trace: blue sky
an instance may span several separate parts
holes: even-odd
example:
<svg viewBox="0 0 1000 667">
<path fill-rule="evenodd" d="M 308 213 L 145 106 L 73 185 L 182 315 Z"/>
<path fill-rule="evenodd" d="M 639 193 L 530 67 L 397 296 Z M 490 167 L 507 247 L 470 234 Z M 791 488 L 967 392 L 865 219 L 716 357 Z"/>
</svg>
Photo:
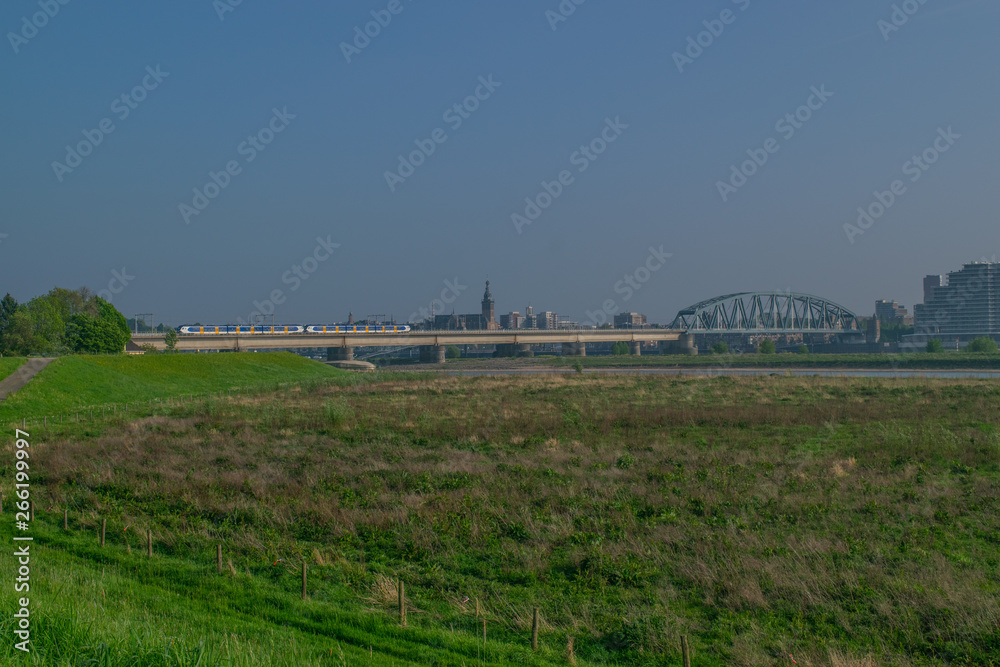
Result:
<svg viewBox="0 0 1000 667">
<path fill-rule="evenodd" d="M 500 314 L 533 305 L 583 320 L 610 299 L 616 309 L 644 311 L 653 321 L 668 322 L 679 308 L 719 294 L 748 290 L 791 290 L 819 294 L 866 314 L 877 297 L 919 302 L 922 276 L 1000 253 L 996 222 L 1000 5 L 990 0 L 894 3 L 877 1 L 774 3 L 752 0 L 687 3 L 587 0 L 562 21 L 557 0 L 466 2 L 416 0 L 281 4 L 259 0 L 144 3 L 14 0 L 0 10 L 4 158 L 0 163 L 0 288 L 23 301 L 56 285 L 116 291 L 112 302 L 125 313 L 151 312 L 172 323 L 244 320 L 278 290 L 277 321 L 327 322 L 376 312 L 406 319 L 458 281 L 457 311 L 475 313 L 488 275 Z M 860 235 L 844 230 L 898 179 L 906 190 Z M 520 213 L 565 171 L 568 183 L 536 220 L 518 228 L 511 216 Z M 767 144 L 777 150 L 723 201 L 719 184 Z M 435 150 L 391 189 L 386 177 L 418 143 Z M 646 264 L 651 249 L 672 255 L 633 290 L 619 282 Z M 346 60 L 345 48 L 374 16 L 390 21 Z M 196 216 L 182 211 L 212 179 L 226 183 Z M 69 172 L 66 147 L 89 141 L 83 131 L 101 142 Z M 602 153 L 586 159 L 578 150 L 600 138 L 609 121 L 618 128 Z M 912 181 L 904 165 L 927 150 L 937 160 Z M 791 137 L 775 123 L 798 110 L 802 118 Z M 691 39 L 706 45 L 678 67 Z M 52 1 L 41 28 L 24 27 Z M 471 96 L 467 111 L 445 113 Z M 821 103 L 811 89 L 833 93 Z"/>
</svg>

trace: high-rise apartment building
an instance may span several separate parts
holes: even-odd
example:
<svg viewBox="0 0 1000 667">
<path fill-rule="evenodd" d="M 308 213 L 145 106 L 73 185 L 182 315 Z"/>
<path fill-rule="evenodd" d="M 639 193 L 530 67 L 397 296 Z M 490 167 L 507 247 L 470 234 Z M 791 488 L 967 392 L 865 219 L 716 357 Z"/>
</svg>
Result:
<svg viewBox="0 0 1000 667">
<path fill-rule="evenodd" d="M 946 277 L 929 276 L 924 279 L 924 303 L 915 306 L 916 334 L 1000 334 L 1000 263 L 975 262 L 964 265 L 961 271 L 948 273 Z"/>
</svg>

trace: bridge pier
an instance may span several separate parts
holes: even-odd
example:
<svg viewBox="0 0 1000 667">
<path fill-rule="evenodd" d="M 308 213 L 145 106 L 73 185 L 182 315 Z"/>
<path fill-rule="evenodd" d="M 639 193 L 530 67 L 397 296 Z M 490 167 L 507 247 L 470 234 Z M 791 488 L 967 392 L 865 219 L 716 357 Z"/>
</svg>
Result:
<svg viewBox="0 0 1000 667">
<path fill-rule="evenodd" d="M 518 357 L 525 357 L 532 356 L 531 347 L 529 344 L 505 344 L 501 343 L 496 345 L 495 357 L 505 357 L 509 358 Z"/>
<path fill-rule="evenodd" d="M 632 341 L 627 344 L 629 345 L 630 355 L 637 356 L 641 356 L 641 342 L 637 341 Z"/>
<path fill-rule="evenodd" d="M 695 356 L 699 353 L 695 343 L 695 337 L 691 334 L 683 334 L 675 341 L 665 341 L 661 342 L 661 350 L 663 354 L 670 355 L 684 355 Z"/>
<path fill-rule="evenodd" d="M 445 346 L 437 345 L 424 345 L 420 347 L 420 363 L 441 364 L 445 363 L 446 354 L 446 350 Z"/>
<path fill-rule="evenodd" d="M 350 347 L 327 347 L 327 357 L 328 361 L 354 361 L 354 348 Z"/>
<path fill-rule="evenodd" d="M 561 352 L 562 356 L 586 356 L 586 344 L 581 342 L 563 342 L 561 345 Z"/>
</svg>

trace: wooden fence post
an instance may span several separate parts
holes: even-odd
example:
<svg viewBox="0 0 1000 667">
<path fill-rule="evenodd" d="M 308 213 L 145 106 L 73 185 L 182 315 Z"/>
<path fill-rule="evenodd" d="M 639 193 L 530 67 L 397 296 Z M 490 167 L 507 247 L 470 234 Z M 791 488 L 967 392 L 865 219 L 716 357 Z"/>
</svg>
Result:
<svg viewBox="0 0 1000 667">
<path fill-rule="evenodd" d="M 33 500 L 29 500 L 29 520 L 33 522 L 34 520 L 34 509 Z"/>
<path fill-rule="evenodd" d="M 532 634 L 532 638 L 531 642 L 533 651 L 537 653 L 538 647 L 539 614 L 537 606 L 533 611 Z"/>
<path fill-rule="evenodd" d="M 405 585 L 401 578 L 398 582 L 398 607 L 400 622 L 402 627 L 406 627 L 406 616 L 405 593 Z"/>
<path fill-rule="evenodd" d="M 482 633 L 484 648 L 487 640 L 487 629 L 485 616 L 482 620 Z"/>
<path fill-rule="evenodd" d="M 303 560 L 302 565 L 302 598 L 303 600 L 307 599 L 307 565 L 305 560 Z"/>
<path fill-rule="evenodd" d="M 68 531 L 68 509 L 64 509 L 64 531 Z"/>
<path fill-rule="evenodd" d="M 100 546 L 103 548 L 105 545 L 106 523 L 106 518 L 102 518 L 101 529 L 100 542 Z"/>
<path fill-rule="evenodd" d="M 222 545 L 220 542 L 217 546 L 217 569 L 219 574 L 222 574 Z"/>
<path fill-rule="evenodd" d="M 682 653 L 683 667 L 691 667 L 690 651 L 689 649 L 688 640 L 686 635 L 681 635 L 681 641 Z"/>
</svg>

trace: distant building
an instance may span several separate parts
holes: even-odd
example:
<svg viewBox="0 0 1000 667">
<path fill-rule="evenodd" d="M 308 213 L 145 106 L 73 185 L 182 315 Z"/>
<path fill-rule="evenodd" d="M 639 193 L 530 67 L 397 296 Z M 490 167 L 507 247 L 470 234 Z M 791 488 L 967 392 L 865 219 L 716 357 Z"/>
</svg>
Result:
<svg viewBox="0 0 1000 667">
<path fill-rule="evenodd" d="M 551 311 L 543 311 L 536 316 L 536 325 L 537 329 L 552 330 L 559 328 L 559 320 L 557 314 Z"/>
<path fill-rule="evenodd" d="M 522 318 L 519 312 L 514 311 L 508 314 L 500 316 L 500 328 L 508 330 L 519 329 L 522 323 Z"/>
<path fill-rule="evenodd" d="M 880 300 L 875 301 L 875 318 L 879 320 L 882 324 L 889 324 L 910 325 L 913 321 L 906 308 L 902 307 L 896 301 Z"/>
<path fill-rule="evenodd" d="M 945 285 L 945 277 L 942 275 L 929 275 L 924 278 L 923 283 L 923 303 L 929 303 L 933 298 L 935 289 Z"/>
<path fill-rule="evenodd" d="M 948 273 L 946 277 L 938 276 L 929 276 L 924 279 L 924 303 L 915 306 L 916 334 L 951 334 L 962 338 L 979 335 L 1000 336 L 1000 263 L 976 262 L 964 265 L 960 271 Z"/>
<path fill-rule="evenodd" d="M 482 329 L 494 329 L 498 328 L 495 318 L 495 304 L 490 289 L 490 282 L 488 279 L 486 283 L 484 295 L 482 302 L 482 321 L 485 325 Z"/>
<path fill-rule="evenodd" d="M 526 307 L 525 317 L 523 318 L 523 322 L 520 328 L 529 329 L 538 329 L 537 318 L 534 314 L 533 307 L 531 306 Z"/>
<path fill-rule="evenodd" d="M 881 339 L 881 327 L 882 321 L 876 314 L 876 316 L 868 320 L 868 324 L 866 330 L 866 343 L 871 344 L 879 343 Z"/>
<path fill-rule="evenodd" d="M 634 329 L 647 327 L 647 319 L 645 315 L 633 312 L 624 312 L 614 316 L 614 328 L 619 329 Z"/>
<path fill-rule="evenodd" d="M 494 330 L 500 328 L 500 324 L 495 319 L 495 304 L 490 289 L 490 282 L 487 280 L 483 299 L 481 303 L 482 309 L 481 313 L 475 314 L 465 314 L 435 315 L 432 327 L 436 330 Z"/>
</svg>

